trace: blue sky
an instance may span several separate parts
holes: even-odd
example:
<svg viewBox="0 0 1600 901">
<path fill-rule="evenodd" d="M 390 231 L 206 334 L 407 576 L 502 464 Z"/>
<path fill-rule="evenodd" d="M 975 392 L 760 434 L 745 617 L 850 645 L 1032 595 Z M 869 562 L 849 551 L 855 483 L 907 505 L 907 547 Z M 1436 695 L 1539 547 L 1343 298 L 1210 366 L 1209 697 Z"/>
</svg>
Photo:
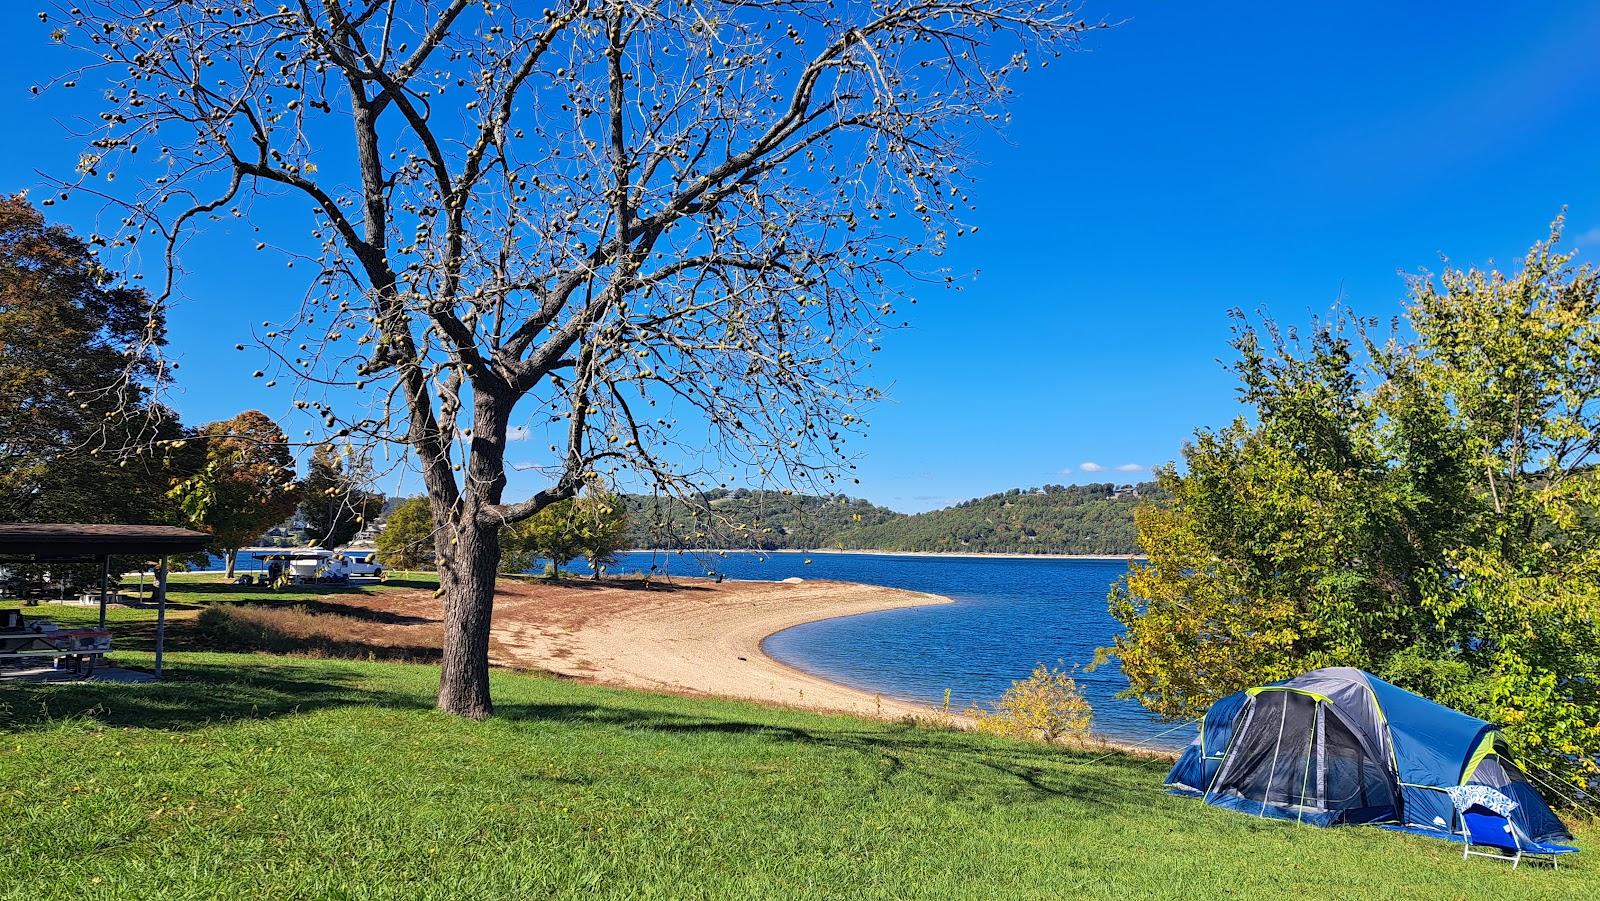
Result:
<svg viewBox="0 0 1600 901">
<path fill-rule="evenodd" d="M 875 366 L 890 398 L 872 414 L 857 493 L 899 510 L 921 510 L 1011 487 L 1140 477 L 1114 468 L 1171 461 L 1195 427 L 1220 425 L 1240 412 L 1219 358 L 1227 357 L 1228 308 L 1266 309 L 1282 321 L 1302 321 L 1343 299 L 1365 314 L 1393 316 L 1405 292 L 1399 271 L 1497 260 L 1511 265 L 1564 205 L 1569 210 L 1568 239 L 1591 258 L 1600 252 L 1600 7 L 1592 3 L 1488 4 L 1180 4 L 1150 0 L 1097 0 L 1084 11 L 1123 24 L 1088 37 L 1085 49 L 1022 78 L 1013 121 L 1002 136 L 978 138 L 977 235 L 961 239 L 945 262 L 975 276 L 963 292 L 930 291 L 910 311 L 911 328 L 891 334 Z M 182 378 L 171 400 L 189 423 L 221 418 L 253 406 L 278 415 L 285 400 L 261 388 L 231 349 L 236 336 L 303 292 L 304 281 L 238 235 L 214 235 L 190 247 L 186 295 L 169 322 Z M 35 187 L 34 169 L 69 172 L 78 152 L 58 122 L 60 97 L 31 98 L 27 87 L 65 64 L 29 5 L 13 5 L 0 14 L 10 36 L 0 64 L 0 116 L 13 125 L 12 141 L 0 142 L 0 191 Z M 52 212 L 74 227 L 88 228 L 90 210 L 67 205 Z"/>
</svg>

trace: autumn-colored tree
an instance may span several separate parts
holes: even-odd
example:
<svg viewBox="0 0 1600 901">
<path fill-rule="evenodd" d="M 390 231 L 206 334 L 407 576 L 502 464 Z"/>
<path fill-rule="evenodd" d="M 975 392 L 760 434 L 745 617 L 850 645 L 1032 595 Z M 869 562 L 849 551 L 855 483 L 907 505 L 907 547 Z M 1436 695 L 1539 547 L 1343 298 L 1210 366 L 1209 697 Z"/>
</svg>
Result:
<svg viewBox="0 0 1600 901">
<path fill-rule="evenodd" d="M 330 443 L 314 448 L 300 492 L 300 513 L 305 522 L 311 541 L 320 547 L 331 550 L 347 543 L 368 523 L 381 513 L 384 503 L 383 496 L 364 489 L 363 467 L 353 462 L 347 466 L 345 457 Z"/>
<path fill-rule="evenodd" d="M 1118 659 L 1136 697 L 1157 713 L 1188 718 L 1230 692 L 1326 665 L 1351 665 L 1499 724 L 1524 761 L 1582 784 L 1600 772 L 1600 276 L 1556 251 L 1560 222 L 1549 238 L 1533 247 L 1515 274 L 1469 269 L 1414 279 L 1407 314 L 1411 336 L 1374 337 L 1375 324 L 1344 316 L 1314 325 L 1307 335 L 1243 324 L 1234 343 L 1243 398 L 1255 415 L 1217 431 L 1201 430 L 1184 450 L 1184 471 L 1170 465 L 1157 474 L 1170 498 L 1144 507 L 1136 515 L 1140 547 L 1149 555 L 1113 588 L 1110 609 L 1126 628 L 1106 654 Z"/>
<path fill-rule="evenodd" d="M 294 462 L 289 450 L 287 438 L 274 421 L 261 412 L 252 410 L 200 428 L 192 440 L 204 447 L 204 463 L 199 472 L 174 485 L 170 494 L 180 505 L 192 525 L 212 534 L 211 548 L 225 558 L 225 578 L 232 579 L 238 550 L 292 513 L 300 502 Z"/>
<path fill-rule="evenodd" d="M 154 452 L 155 441 L 179 437 L 180 429 L 174 414 L 152 403 L 152 390 L 165 373 L 153 352 L 164 340 L 164 320 L 142 290 L 129 286 L 99 264 L 87 243 L 60 226 L 48 226 L 42 214 L 21 195 L 0 199 L 0 520 L 153 523 L 170 521 L 174 512 L 164 495 L 170 481 L 167 454 Z"/>
<path fill-rule="evenodd" d="M 164 317 L 143 292 L 101 266 L 91 246 L 64 228 L 50 225 L 25 196 L 0 197 L 0 521 L 127 523 L 172 523 L 181 516 L 165 491 L 190 461 L 183 452 L 159 444 L 183 434 L 175 414 L 153 401 L 154 389 L 167 373 L 155 351 L 164 341 Z M 53 584 L 71 590 L 99 585 L 100 567 L 14 563 L 6 568 L 5 589 L 16 596 L 42 592 L 47 570 Z M 117 561 L 115 572 L 134 561 Z"/>
<path fill-rule="evenodd" d="M 71 81 L 104 94 L 106 106 L 75 177 L 58 186 L 69 197 L 88 181 L 119 173 L 126 233 L 108 236 L 114 247 L 153 232 L 166 238 L 171 281 L 185 236 L 215 219 L 248 216 L 262 194 L 280 211 L 298 199 L 306 213 L 309 241 L 277 232 L 250 241 L 289 252 L 314 283 L 301 310 L 260 337 L 287 375 L 331 390 L 302 400 L 336 439 L 404 442 L 431 501 L 445 623 L 438 706 L 464 716 L 490 716 L 488 645 L 501 532 L 594 482 L 626 476 L 685 495 L 737 468 L 788 481 L 832 481 L 850 469 L 846 442 L 873 397 L 866 361 L 893 312 L 905 274 L 966 230 L 972 129 L 1003 120 L 1010 76 L 1070 49 L 1089 26 L 1067 4 L 1029 0 L 941 0 L 891 5 L 808 0 L 759 5 L 705 0 L 557 0 L 541 13 L 502 0 L 348 0 L 134 4 L 120 0 L 76 0 L 44 16 L 62 43 L 85 51 Z M 543 484 L 523 497 L 507 497 L 507 446 L 516 409 L 542 449 Z"/>
<path fill-rule="evenodd" d="M 407 570 L 428 569 L 434 567 L 435 528 L 429 503 L 426 498 L 409 498 L 399 503 L 389 512 L 375 542 L 376 553 L 379 560 L 392 569 Z"/>
<path fill-rule="evenodd" d="M 1015 681 L 992 707 L 971 706 L 965 713 L 975 721 L 979 731 L 1022 739 L 1033 739 L 1053 742 L 1063 739 L 1087 737 L 1092 721 L 1092 708 L 1082 696 L 1070 671 L 1059 667 L 1047 667 L 1041 662 L 1026 679 Z"/>
</svg>

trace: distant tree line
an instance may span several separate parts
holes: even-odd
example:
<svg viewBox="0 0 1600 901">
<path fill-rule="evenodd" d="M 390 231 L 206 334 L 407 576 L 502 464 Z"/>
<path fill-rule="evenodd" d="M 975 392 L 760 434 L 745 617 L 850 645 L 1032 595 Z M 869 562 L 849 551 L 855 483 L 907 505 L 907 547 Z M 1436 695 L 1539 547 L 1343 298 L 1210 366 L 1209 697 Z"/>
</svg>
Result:
<svg viewBox="0 0 1600 901">
<path fill-rule="evenodd" d="M 624 498 L 630 521 L 629 545 L 636 548 L 665 549 L 712 547 L 769 550 L 829 548 L 898 551 L 1065 554 L 1134 554 L 1133 509 L 1140 497 L 1150 497 L 1160 490 L 1153 484 L 1122 487 L 1107 483 L 1012 490 L 925 513 L 908 515 L 856 498 L 742 489 L 707 491 L 700 503 L 632 494 Z"/>
<path fill-rule="evenodd" d="M 1111 483 L 1067 486 L 1049 485 L 1036 489 L 1017 489 L 963 502 L 947 508 L 847 530 L 835 537 L 835 546 L 850 549 L 937 552 L 1070 554 L 1130 554 L 1136 552 L 1133 511 L 1140 498 L 1150 498 L 1157 489 L 1149 483 L 1121 491 Z"/>
</svg>

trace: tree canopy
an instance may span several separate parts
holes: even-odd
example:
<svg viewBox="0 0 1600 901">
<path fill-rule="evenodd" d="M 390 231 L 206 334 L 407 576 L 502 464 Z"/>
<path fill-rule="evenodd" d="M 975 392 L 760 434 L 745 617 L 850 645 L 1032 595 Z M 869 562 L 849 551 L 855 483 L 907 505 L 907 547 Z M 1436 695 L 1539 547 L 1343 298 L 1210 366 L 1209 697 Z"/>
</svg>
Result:
<svg viewBox="0 0 1600 901">
<path fill-rule="evenodd" d="M 346 456 L 329 443 L 314 448 L 300 490 L 300 513 L 306 524 L 309 538 L 319 547 L 333 549 L 348 543 L 364 526 L 380 514 L 384 505 L 384 496 L 364 489 L 365 473 L 357 461 L 346 465 Z"/>
<path fill-rule="evenodd" d="M 247 219 L 258 198 L 300 203 L 308 236 L 251 238 L 257 250 L 283 248 L 311 275 L 305 304 L 261 337 L 280 370 L 323 391 L 301 401 L 335 439 L 404 443 L 431 501 L 446 623 L 439 706 L 465 716 L 489 716 L 488 645 L 501 530 L 620 472 L 674 492 L 733 469 L 794 480 L 848 476 L 847 440 L 878 393 L 868 377 L 871 355 L 912 273 L 968 230 L 971 130 L 1003 120 L 1012 76 L 1071 49 L 1090 25 L 1065 4 L 1010 0 L 934 0 L 901 6 L 810 0 L 768 4 L 562 0 L 538 14 L 498 0 L 411 0 L 130 4 L 117 0 L 81 0 L 44 14 L 84 64 L 69 81 L 93 81 L 105 104 L 75 177 L 61 180 L 59 194 L 110 194 L 95 181 L 119 173 L 120 228 L 106 242 L 123 248 L 150 234 L 164 238 L 169 291 L 189 232 L 230 216 Z M 543 483 L 523 497 L 507 497 L 507 446 L 517 408 L 546 449 Z"/>
<path fill-rule="evenodd" d="M 180 437 L 176 415 L 152 403 L 152 389 L 165 374 L 152 349 L 164 342 L 164 319 L 159 309 L 152 310 L 147 295 L 101 267 L 89 245 L 62 227 L 47 225 L 43 215 L 21 195 L 0 199 L 0 520 L 154 523 L 171 521 L 175 511 L 165 497 L 170 459 L 151 450 L 156 440 Z"/>
<path fill-rule="evenodd" d="M 507 570 L 526 571 L 538 560 L 546 560 L 558 576 L 560 568 L 575 559 L 584 558 L 590 562 L 594 577 L 599 578 L 601 569 L 621 550 L 628 546 L 629 522 L 626 508 L 618 496 L 602 491 L 592 491 L 580 497 L 559 502 L 511 528 L 502 538 Z"/>
<path fill-rule="evenodd" d="M 273 420 L 258 411 L 245 411 L 230 419 L 202 426 L 192 440 L 204 447 L 204 463 L 198 472 L 174 485 L 170 494 L 178 501 L 191 524 L 212 534 L 212 548 L 225 556 L 226 578 L 232 578 L 237 550 L 293 512 L 300 501 L 295 467 L 286 436 Z"/>
<path fill-rule="evenodd" d="M 1183 451 L 1184 469 L 1168 465 L 1158 476 L 1168 496 L 1136 513 L 1139 546 L 1150 557 L 1113 588 L 1110 609 L 1126 628 L 1111 647 L 1139 700 L 1169 716 L 1193 716 L 1227 693 L 1326 665 L 1350 665 L 1499 724 L 1526 760 L 1582 783 L 1600 771 L 1600 467 L 1600 306 L 1596 271 L 1556 251 L 1560 222 L 1548 239 L 1534 246 L 1515 274 L 1472 268 L 1413 279 L 1404 328 L 1378 338 L 1375 325 L 1344 313 L 1301 332 L 1241 320 L 1234 343 L 1241 396 L 1254 415 L 1219 430 L 1200 430 Z"/>
<path fill-rule="evenodd" d="M 430 505 L 427 499 L 413 497 L 399 502 L 387 515 L 375 542 L 376 553 L 379 560 L 392 569 L 408 570 L 427 569 L 434 565 L 435 531 Z"/>
</svg>

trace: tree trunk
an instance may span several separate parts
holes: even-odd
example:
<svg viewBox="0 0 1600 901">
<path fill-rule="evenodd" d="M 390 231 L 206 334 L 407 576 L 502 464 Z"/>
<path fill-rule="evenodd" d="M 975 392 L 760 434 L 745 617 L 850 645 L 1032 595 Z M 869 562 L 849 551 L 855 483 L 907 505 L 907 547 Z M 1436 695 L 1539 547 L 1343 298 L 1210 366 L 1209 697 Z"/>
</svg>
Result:
<svg viewBox="0 0 1600 901">
<path fill-rule="evenodd" d="M 229 549 L 224 552 L 225 572 L 225 581 L 231 581 L 234 579 L 237 554 L 237 549 Z"/>
<path fill-rule="evenodd" d="M 447 546 L 450 538 L 441 536 L 438 568 L 444 617 L 443 648 L 438 706 L 443 711 L 475 719 L 487 718 L 493 714 L 489 682 L 488 650 L 496 576 L 500 553 L 497 529 L 479 525 L 464 517 L 452 530 L 456 540 Z"/>
</svg>

